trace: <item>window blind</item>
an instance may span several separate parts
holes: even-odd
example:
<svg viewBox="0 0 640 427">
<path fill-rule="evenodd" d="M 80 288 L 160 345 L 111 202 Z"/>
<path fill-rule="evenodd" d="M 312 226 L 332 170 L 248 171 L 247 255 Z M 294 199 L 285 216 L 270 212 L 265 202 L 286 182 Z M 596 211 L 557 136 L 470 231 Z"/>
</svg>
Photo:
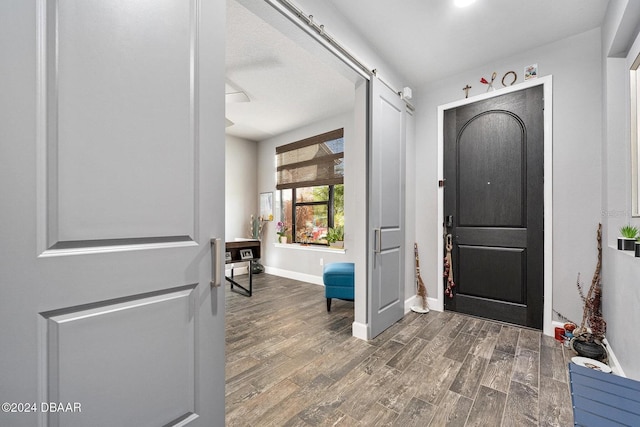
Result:
<svg viewBox="0 0 640 427">
<path fill-rule="evenodd" d="M 277 169 L 277 183 L 276 187 L 278 190 L 305 187 L 342 184 L 344 175 L 344 129 L 339 129 L 288 144 L 276 147 Z"/>
</svg>

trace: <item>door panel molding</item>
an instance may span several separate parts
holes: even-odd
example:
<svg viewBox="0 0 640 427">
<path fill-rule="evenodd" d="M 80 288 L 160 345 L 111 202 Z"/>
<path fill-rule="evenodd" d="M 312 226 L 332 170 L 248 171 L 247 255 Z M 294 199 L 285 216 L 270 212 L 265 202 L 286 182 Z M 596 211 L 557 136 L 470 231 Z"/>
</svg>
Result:
<svg viewBox="0 0 640 427">
<path fill-rule="evenodd" d="M 520 248 L 491 247 L 464 245 L 460 244 L 456 253 L 458 261 L 467 261 L 462 263 L 457 276 L 458 289 L 461 293 L 455 296 L 467 295 L 481 298 L 494 299 L 499 298 L 504 301 L 517 304 L 526 304 L 525 286 L 526 280 L 526 249 Z M 500 294 L 491 288 L 484 288 L 478 285 L 488 283 L 500 283 Z M 467 278 L 483 277 L 485 280 L 474 281 Z M 498 262 L 496 255 L 500 254 L 505 262 Z"/>
<path fill-rule="evenodd" d="M 444 180 L 443 160 L 444 156 L 444 115 L 446 111 L 461 106 L 539 85 L 543 85 L 544 107 L 544 228 L 544 288 L 543 317 L 543 333 L 553 337 L 552 313 L 553 303 L 552 299 L 553 293 L 553 203 L 552 196 L 553 174 L 553 141 L 552 137 L 553 119 L 553 77 L 549 75 L 492 92 L 438 106 L 438 180 Z M 438 310 L 444 310 L 444 288 L 440 285 L 442 282 L 443 268 L 441 256 L 444 250 L 443 240 L 438 238 L 437 263 L 438 267 L 432 278 L 437 285 L 437 297 L 433 309 Z M 444 201 L 444 188 L 438 188 L 438 208 L 437 235 L 442 236 L 444 232 L 444 217 L 443 213 Z"/>
<path fill-rule="evenodd" d="M 527 235 L 526 229 L 510 228 L 500 228 L 499 230 L 503 232 L 504 238 L 499 239 L 495 237 L 494 231 L 498 230 L 497 228 L 489 227 L 484 228 L 482 227 L 471 228 L 463 227 L 457 227 L 457 239 L 461 244 L 474 245 L 480 245 L 484 244 L 496 246 L 511 247 L 525 247 Z"/>
<path fill-rule="evenodd" d="M 59 242 L 55 244 L 50 248 L 41 253 L 38 257 L 42 258 L 73 255 L 82 255 L 117 252 L 156 249 L 160 249 L 199 246 L 198 242 L 194 240 L 189 236 L 165 236 L 167 237 L 149 238 L 118 239 Z"/>
<path fill-rule="evenodd" d="M 466 295 L 462 295 L 457 304 L 468 313 L 472 315 L 481 315 L 486 312 L 499 311 L 501 306 L 493 300 L 484 298 Z M 512 303 L 511 317 L 501 320 L 509 323 L 520 324 L 526 321 L 526 308 L 523 304 Z"/>
<path fill-rule="evenodd" d="M 195 372 L 197 319 L 196 284 L 161 291 L 40 313 L 41 333 L 39 354 L 43 355 L 42 364 L 45 368 L 40 379 L 42 402 L 78 402 L 86 410 L 76 413 L 53 412 L 46 414 L 48 425 L 100 425 L 108 418 L 113 425 L 138 424 L 167 425 L 177 420 L 195 419 L 196 381 Z M 144 399 L 130 400 L 126 394 L 120 391 L 124 389 L 135 389 L 144 395 Z M 158 355 L 150 359 L 149 354 Z"/>
<path fill-rule="evenodd" d="M 109 247 L 111 251 L 146 243 L 174 245 L 177 238 L 192 242 L 198 234 L 199 119 L 197 94 L 199 89 L 197 22 L 200 18 L 198 1 L 168 1 L 154 8 L 155 20 L 143 19 L 149 10 L 135 3 L 122 3 L 117 8 L 100 1 L 70 2 L 39 0 L 37 6 L 37 150 L 38 246 L 40 255 L 50 250 L 74 248 L 76 254 L 83 247 L 94 253 L 98 247 Z M 181 102 L 166 103 L 164 99 L 173 99 Z"/>
<path fill-rule="evenodd" d="M 464 194 L 458 193 L 458 221 L 460 226 L 481 226 L 490 227 L 499 224 L 507 224 L 512 227 L 524 227 L 526 223 L 526 200 L 522 198 L 526 191 L 526 171 L 516 167 L 524 158 L 527 148 L 525 126 L 521 119 L 511 112 L 496 109 L 477 114 L 462 126 L 457 136 L 457 184 L 467 190 Z M 482 145 L 482 141 L 496 134 L 511 135 L 513 144 L 508 147 L 491 147 L 491 143 Z M 478 172 L 483 169 L 495 170 L 499 169 L 504 172 L 496 183 L 496 176 L 482 176 Z M 481 208 L 480 200 L 492 200 L 492 206 L 499 208 L 486 211 Z M 519 210 L 505 219 L 504 212 L 509 211 L 508 207 L 515 207 Z"/>
</svg>

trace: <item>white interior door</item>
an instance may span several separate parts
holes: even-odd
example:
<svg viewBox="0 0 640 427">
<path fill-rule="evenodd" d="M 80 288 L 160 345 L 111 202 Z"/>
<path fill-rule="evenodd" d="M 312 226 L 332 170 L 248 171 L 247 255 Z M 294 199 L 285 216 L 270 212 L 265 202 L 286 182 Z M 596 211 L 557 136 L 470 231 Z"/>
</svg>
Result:
<svg viewBox="0 0 640 427">
<path fill-rule="evenodd" d="M 370 121 L 369 216 L 370 242 L 369 271 L 370 283 L 368 300 L 369 304 L 369 338 L 373 338 L 403 317 L 404 313 L 404 253 L 405 167 L 405 106 L 399 96 L 374 76 L 370 82 Z"/>
<path fill-rule="evenodd" d="M 224 235 L 224 103 L 223 99 L 225 3 L 212 0 L 164 0 L 152 2 L 103 0 L 8 0 L 0 3 L 0 51 L 2 74 L 0 85 L 0 317 L 0 393 L 3 403 L 0 426 L 162 426 L 167 425 L 224 426 L 224 289 L 209 286 L 213 274 L 218 281 L 223 273 L 212 274 L 210 238 Z"/>
</svg>

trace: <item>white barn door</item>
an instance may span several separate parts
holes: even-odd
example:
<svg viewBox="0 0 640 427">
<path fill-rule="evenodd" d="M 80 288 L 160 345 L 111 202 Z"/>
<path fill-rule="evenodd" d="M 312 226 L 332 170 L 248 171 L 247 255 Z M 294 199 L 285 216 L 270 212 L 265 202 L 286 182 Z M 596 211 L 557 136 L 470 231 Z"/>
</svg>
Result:
<svg viewBox="0 0 640 427">
<path fill-rule="evenodd" d="M 0 2 L 0 204 L 0 395 L 7 404 L 0 413 L 0 426 L 224 426 L 224 288 L 210 287 L 210 280 L 222 277 L 212 272 L 211 237 L 224 236 L 224 107 L 223 100 L 225 3 L 212 0 L 117 1 L 113 0 L 7 0 Z"/>
<path fill-rule="evenodd" d="M 373 338 L 402 318 L 404 314 L 404 259 L 405 173 L 405 106 L 400 97 L 374 76 L 370 82 L 370 120 L 369 215 L 370 244 L 369 253 L 369 273 L 370 281 L 368 301 L 369 325 L 369 339 Z"/>
</svg>

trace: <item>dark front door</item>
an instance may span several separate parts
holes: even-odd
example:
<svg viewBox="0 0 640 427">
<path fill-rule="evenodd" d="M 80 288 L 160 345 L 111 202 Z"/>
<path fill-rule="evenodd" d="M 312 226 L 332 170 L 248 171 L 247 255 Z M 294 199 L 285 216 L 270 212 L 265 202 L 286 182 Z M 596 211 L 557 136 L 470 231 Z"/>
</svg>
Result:
<svg viewBox="0 0 640 427">
<path fill-rule="evenodd" d="M 455 284 L 452 299 L 445 295 L 445 309 L 541 329 L 543 321 L 543 209 L 544 205 L 543 190 L 544 145 L 543 136 L 543 85 L 538 86 L 480 101 L 445 111 L 444 116 L 444 210 L 446 232 L 452 235 L 452 267 Z"/>
</svg>

